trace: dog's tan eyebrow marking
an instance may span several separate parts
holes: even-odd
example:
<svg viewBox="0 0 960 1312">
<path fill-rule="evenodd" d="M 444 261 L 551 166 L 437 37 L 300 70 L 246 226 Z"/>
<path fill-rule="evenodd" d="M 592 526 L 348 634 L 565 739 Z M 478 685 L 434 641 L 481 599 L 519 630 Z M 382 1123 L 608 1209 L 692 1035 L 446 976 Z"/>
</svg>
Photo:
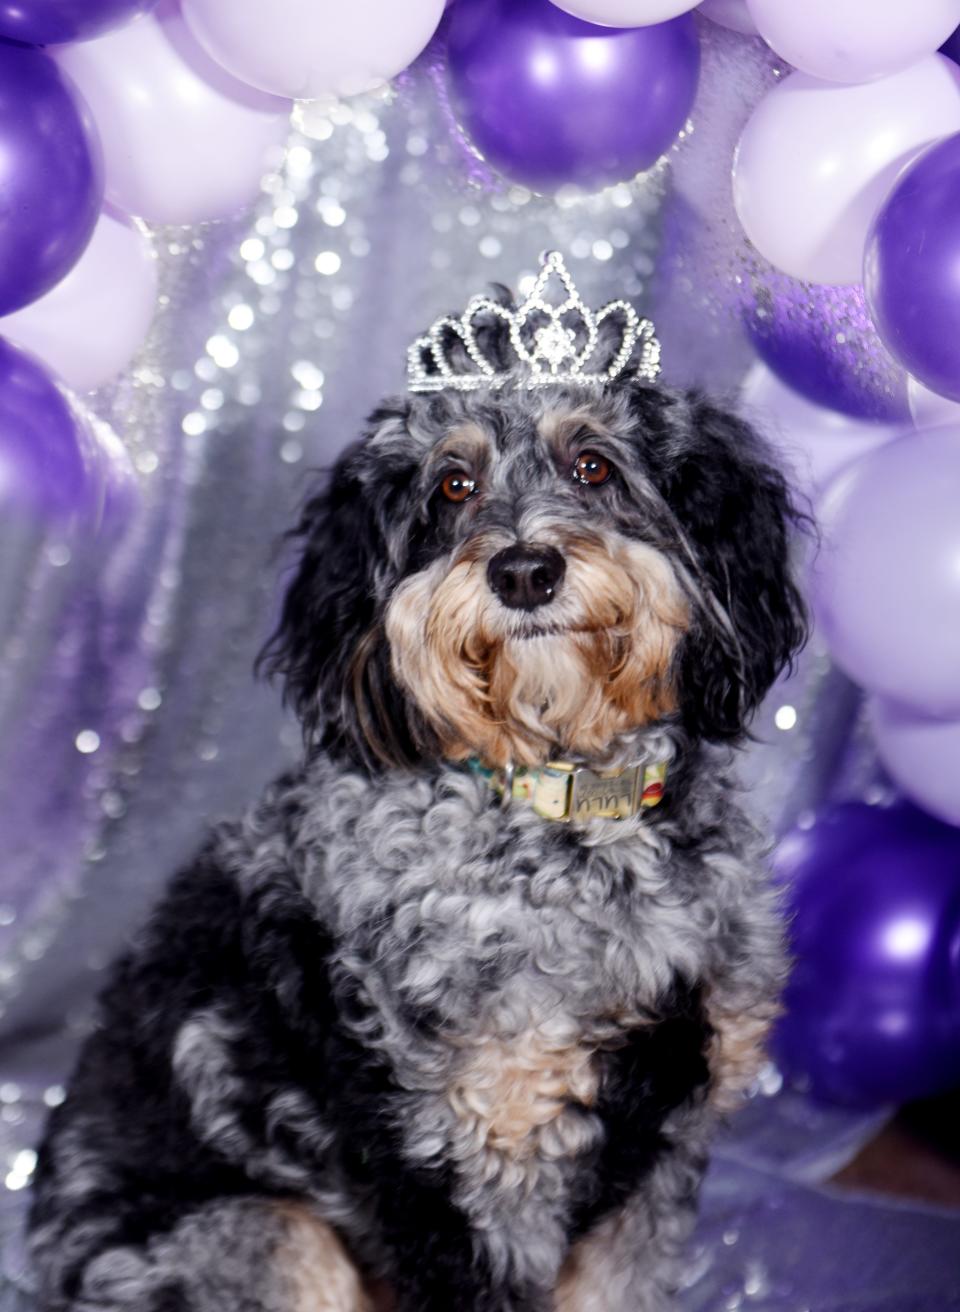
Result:
<svg viewBox="0 0 960 1312">
<path fill-rule="evenodd" d="M 538 431 L 556 456 L 566 459 L 576 438 L 583 435 L 585 431 L 598 438 L 610 437 L 609 432 L 599 419 L 587 409 L 582 408 L 573 410 L 548 410 L 538 422 Z"/>
<path fill-rule="evenodd" d="M 447 460 L 459 460 L 472 469 L 478 470 L 486 466 L 490 459 L 491 451 L 491 439 L 477 423 L 466 423 L 454 429 L 439 442 L 430 454 L 430 465 L 436 466 Z"/>
</svg>

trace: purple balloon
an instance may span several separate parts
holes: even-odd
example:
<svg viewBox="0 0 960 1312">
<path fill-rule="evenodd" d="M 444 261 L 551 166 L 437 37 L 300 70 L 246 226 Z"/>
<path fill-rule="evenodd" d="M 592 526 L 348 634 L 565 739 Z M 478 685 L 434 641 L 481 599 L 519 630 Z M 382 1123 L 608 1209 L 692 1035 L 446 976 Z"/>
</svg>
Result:
<svg viewBox="0 0 960 1312">
<path fill-rule="evenodd" d="M 104 189 L 103 164 L 97 131 L 77 90 L 52 60 L 40 51 L 0 43 L 0 315 L 11 313 L 33 302 L 59 282 L 80 258 L 92 236 L 100 211 Z"/>
<path fill-rule="evenodd" d="M 0 507 L 5 515 L 12 508 L 19 508 L 48 519 L 62 519 L 99 512 L 102 501 L 102 479 L 94 440 L 84 426 L 77 421 L 64 395 L 36 360 L 0 338 Z"/>
<path fill-rule="evenodd" d="M 773 1050 L 789 1075 L 806 1079 L 815 1097 L 864 1108 L 933 1095 L 960 1082 L 960 832 L 904 804 L 886 809 L 851 802 L 826 808 L 808 829 L 795 829 L 783 839 L 776 853 L 777 872 L 787 884 L 794 966 L 786 994 L 786 1011 L 774 1036 Z"/>
<path fill-rule="evenodd" d="M 960 27 L 958 27 L 940 48 L 940 52 L 953 59 L 955 62 L 960 63 Z"/>
<path fill-rule="evenodd" d="M 868 303 L 881 338 L 902 365 L 932 391 L 960 401 L 960 132 L 931 146 L 903 172 L 875 218 L 866 249 L 864 279 Z"/>
<path fill-rule="evenodd" d="M 0 0 L 0 37 L 17 40 L 28 44 L 51 44 L 91 38 L 153 8 L 158 0 Z"/>
<path fill-rule="evenodd" d="M 662 24 L 628 29 L 600 27 L 572 17 L 546 0 L 460 0 L 451 13 L 448 42 L 452 94 L 458 119 L 483 156 L 507 177 L 543 192 L 571 183 L 591 190 L 626 179 L 654 164 L 681 131 L 692 105 L 699 74 L 699 45 L 694 19 L 688 14 Z"/>
<path fill-rule="evenodd" d="M 906 374 L 889 355 L 875 331 L 860 287 L 803 284 L 771 270 L 767 284 L 756 290 L 753 304 L 745 310 L 745 325 L 749 337 L 761 359 L 779 379 L 812 403 L 857 419 L 886 423 L 910 419 Z"/>
</svg>

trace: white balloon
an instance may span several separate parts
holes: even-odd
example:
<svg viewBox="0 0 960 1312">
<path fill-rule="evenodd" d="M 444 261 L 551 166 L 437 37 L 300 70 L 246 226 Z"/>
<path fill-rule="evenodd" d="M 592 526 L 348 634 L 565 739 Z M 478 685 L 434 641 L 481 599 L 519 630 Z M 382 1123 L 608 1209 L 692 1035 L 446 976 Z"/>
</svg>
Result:
<svg viewBox="0 0 960 1312">
<path fill-rule="evenodd" d="M 907 396 L 909 406 L 915 427 L 920 430 L 950 425 L 960 425 L 960 404 L 929 389 L 910 375 L 907 384 Z"/>
<path fill-rule="evenodd" d="M 758 29 L 747 7 L 746 0 L 702 0 L 697 11 L 715 23 L 745 35 L 756 35 Z"/>
<path fill-rule="evenodd" d="M 734 202 L 741 222 L 753 245 L 772 263 L 794 277 L 824 284 L 845 284 L 861 282 L 864 245 L 873 218 L 899 172 L 926 144 L 960 129 L 960 67 L 944 56 L 932 53 L 898 73 L 870 83 L 847 86 L 815 79 L 804 73 L 792 73 L 759 103 L 742 135 L 733 159 Z"/>
<path fill-rule="evenodd" d="M 552 0 L 557 6 L 566 12 L 585 21 L 603 26 L 624 27 L 649 26 L 669 20 L 696 7 L 698 0 Z"/>
<path fill-rule="evenodd" d="M 818 78 L 847 83 L 873 80 L 903 69 L 925 54 L 934 53 L 960 23 L 960 0 L 771 0 L 748 0 L 749 10 L 763 39 L 784 59 L 797 68 Z"/>
<path fill-rule="evenodd" d="M 317 0 L 182 0 L 183 13 L 197 40 L 214 59 L 236 77 L 267 92 L 298 98 L 350 95 L 373 88 L 400 73 L 421 53 L 437 28 L 444 11 L 444 0 L 349 0 L 327 4 Z"/>
<path fill-rule="evenodd" d="M 244 208 L 255 198 L 262 174 L 280 162 L 289 127 L 289 103 L 260 93 L 228 76 L 194 41 L 176 9 L 166 6 L 92 41 L 58 47 L 55 57 L 78 85 L 97 122 L 104 152 L 107 197 L 116 208 L 158 224 L 185 224 L 222 217 Z"/>
<path fill-rule="evenodd" d="M 66 277 L 42 298 L 20 311 L 0 319 L 0 335 L 35 354 L 77 393 L 94 389 L 120 373 L 143 344 L 155 312 L 157 295 L 157 259 L 149 234 L 135 226 L 102 213 L 84 254 Z"/>
<path fill-rule="evenodd" d="M 856 420 L 837 412 L 816 406 L 781 382 L 763 362 L 757 360 L 740 386 L 740 411 L 768 440 L 781 460 L 781 466 L 794 489 L 811 502 L 836 474 L 864 455 L 903 433 L 904 425 L 882 424 Z"/>
</svg>

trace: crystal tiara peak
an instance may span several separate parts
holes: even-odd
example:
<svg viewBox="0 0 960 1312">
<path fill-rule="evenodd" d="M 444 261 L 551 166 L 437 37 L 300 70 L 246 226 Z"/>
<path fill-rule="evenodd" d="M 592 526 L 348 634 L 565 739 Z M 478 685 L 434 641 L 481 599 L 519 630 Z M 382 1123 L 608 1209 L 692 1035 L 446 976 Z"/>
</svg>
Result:
<svg viewBox="0 0 960 1312">
<path fill-rule="evenodd" d="M 640 318 L 632 305 L 623 300 L 613 300 L 594 313 L 583 303 L 560 253 L 551 250 L 541 255 L 541 269 L 530 295 L 513 310 L 483 295 L 472 298 L 461 318 L 441 317 L 408 350 L 408 389 L 412 392 L 512 387 L 529 388 L 564 382 L 606 384 L 625 372 L 639 344 L 639 352 L 634 377 L 654 382 L 660 373 L 660 346 L 651 320 Z M 489 328 L 492 318 L 507 326 L 514 361 L 509 369 L 499 371 L 484 353 L 481 341 L 483 327 Z M 620 327 L 620 343 L 603 368 L 587 370 L 601 342 L 601 327 L 609 318 Z"/>
</svg>

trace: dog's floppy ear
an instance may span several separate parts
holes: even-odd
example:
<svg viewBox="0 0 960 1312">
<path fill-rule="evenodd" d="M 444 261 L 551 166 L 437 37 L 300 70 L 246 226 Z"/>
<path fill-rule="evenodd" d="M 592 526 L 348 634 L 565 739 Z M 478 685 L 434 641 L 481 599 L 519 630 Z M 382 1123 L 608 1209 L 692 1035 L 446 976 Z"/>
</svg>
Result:
<svg viewBox="0 0 960 1312">
<path fill-rule="evenodd" d="M 686 560 L 699 594 L 691 628 L 680 649 L 680 705 L 689 733 L 710 740 L 733 740 L 745 732 L 750 716 L 807 637 L 807 612 L 790 567 L 790 529 L 805 519 L 792 503 L 784 477 L 773 465 L 765 445 L 748 423 L 694 394 L 685 399 L 682 441 L 663 433 L 664 449 L 657 476 L 659 490 L 673 513 L 694 562 Z"/>
<path fill-rule="evenodd" d="M 371 434 L 342 453 L 323 488 L 305 503 L 298 524 L 289 536 L 299 543 L 300 556 L 284 598 L 278 626 L 258 658 L 258 670 L 284 679 L 284 697 L 300 717 L 307 740 L 320 743 L 327 750 L 367 765 L 408 763 L 416 758 L 406 719 L 406 703 L 390 672 L 389 656 L 380 621 L 385 598 L 402 570 L 407 539 L 403 531 L 415 462 L 403 427 L 404 415 L 399 409 L 380 411 L 371 418 Z"/>
</svg>

